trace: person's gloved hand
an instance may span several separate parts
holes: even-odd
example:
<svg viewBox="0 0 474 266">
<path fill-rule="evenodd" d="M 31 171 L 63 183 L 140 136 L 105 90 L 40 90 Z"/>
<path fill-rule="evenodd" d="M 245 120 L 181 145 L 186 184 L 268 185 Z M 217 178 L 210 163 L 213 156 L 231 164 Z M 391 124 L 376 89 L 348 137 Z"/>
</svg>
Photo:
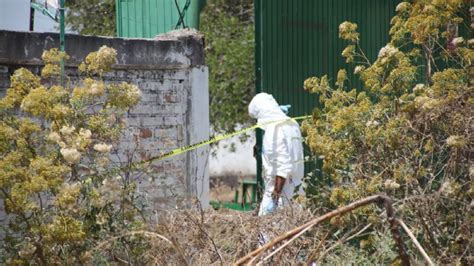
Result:
<svg viewBox="0 0 474 266">
<path fill-rule="evenodd" d="M 282 111 L 284 114 L 288 114 L 289 110 L 290 107 L 291 109 L 291 105 L 281 105 L 279 106 Z"/>
<path fill-rule="evenodd" d="M 278 205 L 278 199 L 272 199 L 272 200 L 268 202 L 268 204 L 265 209 L 265 213 L 268 214 L 272 213 L 277 209 Z"/>
</svg>

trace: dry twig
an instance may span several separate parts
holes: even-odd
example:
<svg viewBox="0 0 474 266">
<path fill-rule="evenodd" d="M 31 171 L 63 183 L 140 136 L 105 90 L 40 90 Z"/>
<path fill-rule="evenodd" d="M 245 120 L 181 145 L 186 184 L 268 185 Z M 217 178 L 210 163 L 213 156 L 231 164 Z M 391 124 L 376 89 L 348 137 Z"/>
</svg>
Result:
<svg viewBox="0 0 474 266">
<path fill-rule="evenodd" d="M 114 237 L 110 238 L 100 243 L 91 250 L 90 252 L 94 252 L 102 248 L 106 245 L 116 240 L 127 236 L 142 235 L 161 239 L 165 241 L 172 246 L 172 242 L 167 238 L 161 235 L 154 232 L 146 231 L 133 231 Z"/>
<path fill-rule="evenodd" d="M 266 251 L 273 247 L 277 244 L 294 236 L 298 237 L 312 227 L 322 222 L 332 218 L 352 211 L 360 207 L 373 203 L 380 202 L 384 203 L 390 225 L 392 235 L 397 245 L 402 265 L 410 265 L 410 261 L 398 230 L 391 199 L 385 195 L 381 195 L 379 194 L 362 199 L 345 206 L 332 211 L 314 219 L 277 237 L 268 243 L 256 249 L 237 261 L 234 265 L 242 265 L 254 260 Z"/>
<path fill-rule="evenodd" d="M 416 238 L 403 221 L 399 219 L 397 219 L 397 221 L 405 231 L 414 243 L 417 248 L 429 265 L 433 266 L 435 265 L 425 251 Z"/>
</svg>

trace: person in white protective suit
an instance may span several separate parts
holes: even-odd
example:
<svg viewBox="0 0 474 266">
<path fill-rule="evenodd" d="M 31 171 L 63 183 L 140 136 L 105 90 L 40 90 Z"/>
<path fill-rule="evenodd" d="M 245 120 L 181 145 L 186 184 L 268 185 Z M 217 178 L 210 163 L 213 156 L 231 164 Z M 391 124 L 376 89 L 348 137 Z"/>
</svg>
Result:
<svg viewBox="0 0 474 266">
<path fill-rule="evenodd" d="M 265 131 L 263 139 L 262 152 L 262 158 L 264 170 L 264 180 L 265 188 L 262 201 L 260 205 L 259 216 L 272 213 L 278 206 L 282 206 L 288 204 L 294 196 L 295 192 L 301 195 L 304 193 L 302 183 L 304 172 L 303 153 L 302 138 L 298 123 L 287 116 L 282 110 L 272 95 L 265 93 L 258 93 L 251 101 L 248 108 L 250 116 L 257 119 L 259 125 Z"/>
</svg>

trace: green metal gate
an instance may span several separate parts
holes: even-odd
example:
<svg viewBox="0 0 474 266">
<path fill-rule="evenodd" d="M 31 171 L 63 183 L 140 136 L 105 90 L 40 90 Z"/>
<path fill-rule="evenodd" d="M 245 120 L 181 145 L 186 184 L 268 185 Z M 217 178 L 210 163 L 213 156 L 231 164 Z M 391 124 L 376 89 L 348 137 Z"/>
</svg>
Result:
<svg viewBox="0 0 474 266">
<path fill-rule="evenodd" d="M 349 77 L 354 85 L 353 66 L 348 68 L 340 54 L 347 44 L 338 38 L 338 30 L 339 24 L 345 21 L 358 23 L 361 40 L 361 45 L 369 58 L 374 60 L 380 48 L 385 45 L 388 40 L 388 33 L 391 19 L 400 0 L 256 0 L 256 59 L 257 75 L 256 90 L 273 94 L 279 103 L 292 105 L 290 116 L 308 114 L 318 104 L 316 97 L 311 96 L 302 89 L 304 80 L 311 76 L 320 76 L 326 74 L 334 80 L 339 69 L 344 68 L 348 69 Z"/>
<path fill-rule="evenodd" d="M 395 13 L 395 7 L 402 0 L 255 0 L 256 66 L 256 91 L 271 93 L 280 104 L 292 104 L 289 116 L 298 116 L 311 113 L 314 108 L 318 106 L 318 100 L 316 96 L 309 94 L 302 89 L 305 78 L 327 74 L 330 79 L 334 81 L 340 68 L 345 68 L 353 87 L 360 88 L 360 84 L 353 75 L 353 66 L 348 66 L 340 55 L 347 44 L 338 38 L 338 30 L 339 24 L 345 21 L 357 22 L 360 35 L 360 43 L 369 59 L 375 59 L 381 47 L 387 43 L 389 36 L 390 21 Z M 257 162 L 257 180 L 261 180 L 261 162 Z M 257 131 L 257 144 L 261 144 L 262 133 Z M 307 170 L 312 166 L 306 165 Z"/>
<path fill-rule="evenodd" d="M 205 0 L 120 0 L 116 0 L 116 10 L 117 36 L 122 37 L 151 38 L 158 34 L 173 30 L 177 25 L 182 12 L 185 24 L 188 28 L 199 28 L 199 14 L 205 4 Z M 176 6 L 177 1 L 178 7 Z"/>
</svg>

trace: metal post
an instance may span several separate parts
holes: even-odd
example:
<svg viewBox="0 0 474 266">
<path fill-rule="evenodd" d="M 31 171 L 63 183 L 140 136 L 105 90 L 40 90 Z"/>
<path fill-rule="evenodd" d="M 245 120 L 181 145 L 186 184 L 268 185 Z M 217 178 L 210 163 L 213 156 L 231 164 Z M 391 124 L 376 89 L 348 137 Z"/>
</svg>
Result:
<svg viewBox="0 0 474 266">
<path fill-rule="evenodd" d="M 30 16 L 29 29 L 30 31 L 34 31 L 34 24 L 35 10 L 31 5 L 31 4 L 33 0 L 31 0 L 30 3 Z"/>
<path fill-rule="evenodd" d="M 262 92 L 261 64 L 261 16 L 262 18 L 261 9 L 261 0 L 254 0 L 255 30 L 255 73 L 256 77 L 255 82 L 256 93 Z M 257 188 L 257 196 L 259 202 L 262 197 L 262 189 L 264 186 L 262 175 L 262 160 L 261 153 L 257 153 L 256 156 L 257 163 L 256 168 Z M 256 129 L 256 143 L 257 147 L 261 149 L 263 142 L 263 130 L 259 129 Z"/>
<path fill-rule="evenodd" d="M 60 17 L 59 21 L 60 25 L 60 51 L 64 52 L 65 50 L 65 27 L 64 10 L 64 6 L 65 0 L 60 0 L 60 10 L 59 8 L 60 13 Z M 65 87 L 65 68 L 64 61 L 62 58 L 60 62 L 61 76 L 61 86 Z"/>
<path fill-rule="evenodd" d="M 120 19 L 121 17 L 121 9 L 122 5 L 119 2 L 119 0 L 115 0 L 115 4 L 116 20 L 116 37 L 123 37 L 122 19 Z"/>
</svg>

